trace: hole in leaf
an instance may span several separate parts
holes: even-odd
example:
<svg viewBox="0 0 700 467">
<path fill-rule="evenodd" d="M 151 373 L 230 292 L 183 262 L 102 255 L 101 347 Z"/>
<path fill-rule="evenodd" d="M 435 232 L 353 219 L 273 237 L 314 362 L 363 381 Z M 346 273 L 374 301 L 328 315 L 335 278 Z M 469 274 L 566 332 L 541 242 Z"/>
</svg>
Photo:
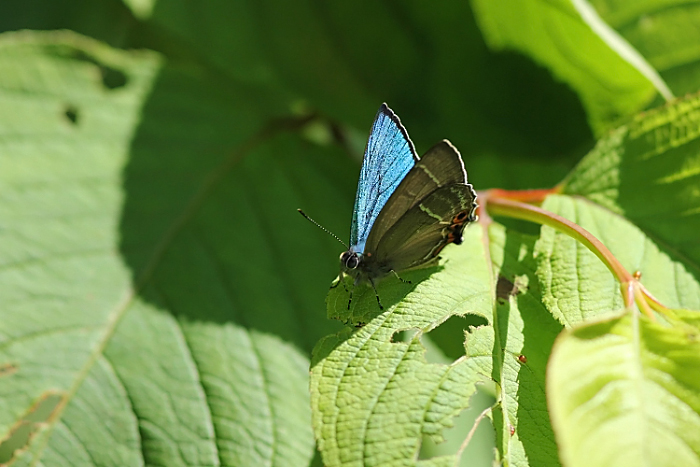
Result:
<svg viewBox="0 0 700 467">
<path fill-rule="evenodd" d="M 415 329 L 409 329 L 407 330 L 402 330 L 394 332 L 391 339 L 391 343 L 397 343 L 406 342 L 410 341 L 413 337 L 418 331 Z"/>
<path fill-rule="evenodd" d="M 116 89 L 125 86 L 128 80 L 126 74 L 114 68 L 102 66 L 100 68 L 102 74 L 102 78 L 103 84 L 106 88 L 111 89 Z"/>
<path fill-rule="evenodd" d="M 452 360 L 456 360 L 465 354 L 464 341 L 465 343 L 465 331 L 471 327 L 483 326 L 488 324 L 487 320 L 479 315 L 469 315 L 462 316 L 453 315 L 447 320 L 436 328 L 430 331 L 429 335 L 434 344 L 443 352 L 445 356 Z"/>
<path fill-rule="evenodd" d="M 127 75 L 121 71 L 117 69 L 103 64 L 98 61 L 84 52 L 80 51 L 73 55 L 75 59 L 87 62 L 93 64 L 99 68 L 100 73 L 104 87 L 111 90 L 125 86 L 128 81 Z"/>
<path fill-rule="evenodd" d="M 22 419 L 16 422 L 12 428 L 8 437 L 0 443 L 0 464 L 3 465 L 11 460 L 16 450 L 27 447 L 33 435 L 42 423 L 46 422 L 51 416 L 62 399 L 62 395 L 57 393 L 47 393 L 36 403 L 32 406 Z"/>
<path fill-rule="evenodd" d="M 76 107 L 69 105 L 65 109 L 64 113 L 69 122 L 75 125 L 77 124 L 78 120 L 78 111 Z"/>
</svg>

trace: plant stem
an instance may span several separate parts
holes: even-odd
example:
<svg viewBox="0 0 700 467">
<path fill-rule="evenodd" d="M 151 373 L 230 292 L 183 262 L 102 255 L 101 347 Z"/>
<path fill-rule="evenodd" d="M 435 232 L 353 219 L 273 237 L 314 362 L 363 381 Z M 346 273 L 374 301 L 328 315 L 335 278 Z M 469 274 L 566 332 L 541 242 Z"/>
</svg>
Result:
<svg viewBox="0 0 700 467">
<path fill-rule="evenodd" d="M 488 200 L 497 199 L 507 199 L 537 204 L 543 202 L 547 195 L 561 193 L 561 189 L 559 186 L 549 189 L 514 190 L 512 191 L 500 189 L 494 189 L 488 190 L 485 194 Z"/>
</svg>

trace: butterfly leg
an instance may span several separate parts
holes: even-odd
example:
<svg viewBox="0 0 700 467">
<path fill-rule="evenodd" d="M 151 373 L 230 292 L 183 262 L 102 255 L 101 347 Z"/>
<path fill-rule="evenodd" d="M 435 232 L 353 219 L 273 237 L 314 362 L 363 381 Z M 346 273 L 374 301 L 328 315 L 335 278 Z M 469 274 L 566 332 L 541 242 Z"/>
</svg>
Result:
<svg viewBox="0 0 700 467">
<path fill-rule="evenodd" d="M 406 280 L 400 277 L 396 271 L 392 269 L 390 272 L 394 274 L 394 276 L 402 282 L 407 284 L 411 284 L 412 282 L 408 280 Z"/>
<path fill-rule="evenodd" d="M 374 290 L 378 305 L 381 311 L 382 310 L 385 309 L 384 308 L 381 303 L 380 298 L 378 293 L 374 282 L 371 277 L 368 277 L 368 279 L 373 289 Z"/>
<path fill-rule="evenodd" d="M 350 310 L 350 308 L 353 296 L 354 288 L 355 287 L 353 283 L 353 287 L 350 291 L 349 289 L 349 297 L 348 302 L 347 309 Z M 347 288 L 346 289 L 347 291 Z"/>
</svg>

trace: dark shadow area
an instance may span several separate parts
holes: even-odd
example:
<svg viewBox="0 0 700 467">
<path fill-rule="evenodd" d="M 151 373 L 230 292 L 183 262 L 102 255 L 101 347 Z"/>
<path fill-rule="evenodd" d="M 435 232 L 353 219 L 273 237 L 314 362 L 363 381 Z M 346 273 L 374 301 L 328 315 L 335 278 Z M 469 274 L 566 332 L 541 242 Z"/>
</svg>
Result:
<svg viewBox="0 0 700 467">
<path fill-rule="evenodd" d="M 3 0 L 0 17 L 0 32 L 26 30 L 48 30 L 69 29 L 105 42 L 115 47 L 126 46 L 125 40 L 136 26 L 137 22 L 123 1 L 115 0 Z"/>
<path fill-rule="evenodd" d="M 509 138 L 520 138 L 543 143 L 543 152 L 527 154 L 529 158 L 542 161 L 567 158 L 569 163 L 578 161 L 578 157 L 595 142 L 589 128 L 585 112 L 575 92 L 567 85 L 555 79 L 550 71 L 519 52 L 505 51 L 486 54 L 484 60 L 486 73 L 480 78 L 491 86 L 483 86 L 487 91 L 476 95 L 476 103 L 484 118 L 498 122 L 506 128 L 515 130 L 515 134 L 509 134 Z M 502 150 L 510 153 L 508 138 L 501 138 L 492 142 L 502 146 Z"/>
<path fill-rule="evenodd" d="M 397 62 L 397 55 L 383 53 L 382 49 L 367 51 L 345 41 L 338 46 L 355 68 L 364 85 L 390 104 L 399 113 L 420 154 L 433 142 L 448 138 L 462 152 L 470 178 L 478 189 L 497 187 L 515 189 L 550 187 L 561 181 L 563 177 L 595 143 L 585 111 L 575 92 L 566 84 L 555 78 L 549 70 L 518 52 L 490 50 L 484 42 L 469 4 L 464 2 L 448 1 L 441 4 L 438 10 L 417 18 L 418 11 L 396 7 L 388 17 L 396 22 L 396 41 L 413 51 L 416 58 L 400 76 L 411 76 L 410 80 L 399 80 L 392 74 L 376 74 L 377 69 L 387 69 L 387 63 Z M 341 16 L 329 7 L 324 18 L 331 27 L 336 26 L 342 30 Z"/>
<path fill-rule="evenodd" d="M 200 71 L 165 67 L 160 73 L 143 108 L 141 122 L 131 144 L 131 156 L 123 174 L 125 199 L 120 228 L 120 251 L 131 270 L 141 298 L 187 322 L 237 323 L 241 327 L 275 336 L 298 347 L 307 356 L 319 338 L 338 330 L 341 324 L 325 318 L 323 304 L 329 283 L 337 273 L 337 255 L 342 246 L 298 215 L 296 208 L 305 207 L 332 228 L 345 232 L 351 216 L 354 177 L 343 178 L 358 171 L 352 162 L 337 148 L 313 146 L 260 109 L 255 89 L 227 89 L 216 79 L 208 80 Z"/>
<path fill-rule="evenodd" d="M 551 72 L 524 55 L 512 51 L 494 52 L 487 47 L 469 3 L 453 0 L 440 3 L 440 8 L 427 10 L 396 2 L 363 3 L 354 8 L 317 1 L 313 3 L 315 17 L 323 25 L 335 52 L 352 68 L 354 78 L 373 95 L 389 104 L 402 118 L 420 153 L 436 141 L 447 137 L 469 158 L 493 157 L 493 153 L 506 154 L 511 158 L 546 160 L 556 162 L 558 170 L 572 166 L 593 140 L 584 110 L 577 96 L 569 87 L 553 77 Z M 550 186 L 561 179 L 556 170 L 539 175 L 542 186 Z M 363 16 L 365 27 L 360 31 L 347 19 L 359 14 Z M 486 187 L 501 181 L 490 174 L 481 174 Z M 377 40 L 376 31 L 382 31 L 384 47 L 366 47 Z M 507 175 L 516 182 L 517 171 Z M 345 98 L 339 97 L 338 104 L 343 105 Z M 305 57 L 293 57 L 302 62 Z M 361 128 L 361 122 L 353 122 Z"/>
</svg>

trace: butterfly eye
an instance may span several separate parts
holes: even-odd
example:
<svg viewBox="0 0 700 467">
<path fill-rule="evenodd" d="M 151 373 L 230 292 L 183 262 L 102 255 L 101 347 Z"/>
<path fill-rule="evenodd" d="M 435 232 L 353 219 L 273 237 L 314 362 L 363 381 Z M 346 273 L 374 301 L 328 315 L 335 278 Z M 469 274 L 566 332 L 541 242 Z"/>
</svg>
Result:
<svg viewBox="0 0 700 467">
<path fill-rule="evenodd" d="M 359 264 L 360 260 L 356 253 L 347 251 L 341 255 L 341 263 L 348 269 L 356 269 Z"/>
</svg>

